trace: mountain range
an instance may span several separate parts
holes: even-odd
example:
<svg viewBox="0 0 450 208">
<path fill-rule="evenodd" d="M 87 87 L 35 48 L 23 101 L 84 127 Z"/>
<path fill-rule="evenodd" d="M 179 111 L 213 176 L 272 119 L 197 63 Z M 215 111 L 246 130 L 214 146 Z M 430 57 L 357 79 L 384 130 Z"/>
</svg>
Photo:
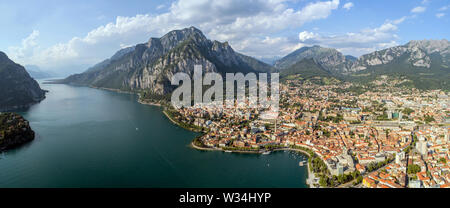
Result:
<svg viewBox="0 0 450 208">
<path fill-rule="evenodd" d="M 44 79 L 49 78 L 55 76 L 52 73 L 41 70 L 38 66 L 34 65 L 26 65 L 24 66 L 26 70 L 32 78 L 37 79 Z"/>
<path fill-rule="evenodd" d="M 23 107 L 27 107 L 35 103 L 39 102 L 45 98 L 45 91 L 41 89 L 39 85 L 27 72 L 24 67 L 20 65 L 15 63 L 7 57 L 6 53 L 0 52 L 0 111 L 4 111 Z"/>
<path fill-rule="evenodd" d="M 223 74 L 229 72 L 280 72 L 281 76 L 291 76 L 296 74 L 311 78 L 320 76 L 333 77 L 340 80 L 363 83 L 369 83 L 377 79 L 382 75 L 410 80 L 405 84 L 409 87 L 414 87 L 424 89 L 450 89 L 449 48 L 449 40 L 433 40 L 411 41 L 407 44 L 369 53 L 358 58 L 343 54 L 336 49 L 318 46 L 306 47 L 301 48 L 276 61 L 273 66 L 246 55 L 235 52 L 227 42 L 214 41 L 207 39 L 201 31 L 194 27 L 179 30 L 174 30 L 159 38 L 152 38 L 147 42 L 120 50 L 110 58 L 97 64 L 80 74 L 76 74 L 56 82 L 61 83 L 138 92 L 143 92 L 156 95 L 165 95 L 172 92 L 176 86 L 171 86 L 170 81 L 173 75 L 178 72 L 184 72 L 192 76 L 194 65 L 202 65 L 204 72 L 217 72 Z"/>
<path fill-rule="evenodd" d="M 400 58 L 406 58 L 402 63 L 410 65 L 413 67 L 428 69 L 432 68 L 432 61 L 433 57 L 438 57 L 443 62 L 441 67 L 448 68 L 449 64 L 450 52 L 450 42 L 444 39 L 445 40 L 431 40 L 411 41 L 404 45 L 385 49 L 361 56 L 357 61 L 355 65 L 352 66 L 352 71 L 358 71 L 367 69 L 374 66 L 390 64 L 396 61 Z"/>
<path fill-rule="evenodd" d="M 345 56 L 337 50 L 332 48 L 324 48 L 316 45 L 311 47 L 303 47 L 291 53 L 277 61 L 276 61 L 274 66 L 279 69 L 286 69 L 300 61 L 304 59 L 313 59 L 319 64 L 326 69 L 331 72 L 345 72 L 349 71 L 351 67 L 355 62 L 356 58 L 351 56 Z"/>
<path fill-rule="evenodd" d="M 83 73 L 70 76 L 63 80 L 58 81 L 62 83 L 80 85 L 85 85 L 102 88 L 107 88 L 139 92 L 145 91 L 146 93 L 158 95 L 164 95 L 171 92 L 175 89 L 170 83 L 172 76 L 178 72 L 184 72 L 192 76 L 194 65 L 202 65 L 204 72 L 217 72 L 223 74 L 229 72 L 268 72 L 274 69 L 273 67 L 254 58 L 240 54 L 234 51 L 227 42 L 212 41 L 206 38 L 202 32 L 193 26 L 182 30 L 175 30 L 168 33 L 160 38 L 151 38 L 148 42 L 120 50 L 113 56 L 90 68 Z"/>
<path fill-rule="evenodd" d="M 293 71 L 292 67 L 302 67 L 297 63 L 305 59 L 313 59 L 318 66 L 313 68 L 323 68 L 336 77 L 343 80 L 364 83 L 369 83 L 377 79 L 382 75 L 386 75 L 392 78 L 404 79 L 408 81 L 402 83 L 404 85 L 421 89 L 441 89 L 450 90 L 450 42 L 445 40 L 431 40 L 411 41 L 404 45 L 389 48 L 364 55 L 358 58 L 344 55 L 335 49 L 317 46 L 309 47 L 304 47 L 297 50 L 277 61 L 274 66 L 281 72 L 285 70 Z"/>
</svg>

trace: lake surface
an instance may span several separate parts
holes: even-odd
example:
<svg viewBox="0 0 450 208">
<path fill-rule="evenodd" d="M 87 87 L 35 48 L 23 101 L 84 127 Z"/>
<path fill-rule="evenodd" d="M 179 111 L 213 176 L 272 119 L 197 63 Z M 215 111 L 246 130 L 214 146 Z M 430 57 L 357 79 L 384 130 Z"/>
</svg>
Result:
<svg viewBox="0 0 450 208">
<path fill-rule="evenodd" d="M 173 125 L 163 114 L 159 107 L 143 105 L 136 102 L 137 96 L 83 87 L 41 84 L 42 89 L 50 90 L 45 100 L 20 113 L 29 120 L 32 128 L 36 133 L 36 139 L 20 148 L 0 153 L 0 187 L 306 187 L 305 181 L 307 176 L 306 167 L 299 167 L 298 163 L 305 157 L 297 153 L 289 152 L 276 152 L 269 155 L 241 154 L 219 152 L 201 151 L 189 147 L 190 142 L 197 134 Z"/>
</svg>

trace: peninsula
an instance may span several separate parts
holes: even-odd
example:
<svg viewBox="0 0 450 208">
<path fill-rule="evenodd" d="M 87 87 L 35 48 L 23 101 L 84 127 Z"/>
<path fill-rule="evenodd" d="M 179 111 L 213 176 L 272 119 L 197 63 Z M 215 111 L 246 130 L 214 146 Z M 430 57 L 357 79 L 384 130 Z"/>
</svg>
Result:
<svg viewBox="0 0 450 208">
<path fill-rule="evenodd" d="M 0 152 L 6 150 L 16 147 L 31 141 L 35 138 L 35 132 L 31 128 L 28 121 L 24 119 L 21 115 L 14 113 L 0 113 Z"/>
</svg>

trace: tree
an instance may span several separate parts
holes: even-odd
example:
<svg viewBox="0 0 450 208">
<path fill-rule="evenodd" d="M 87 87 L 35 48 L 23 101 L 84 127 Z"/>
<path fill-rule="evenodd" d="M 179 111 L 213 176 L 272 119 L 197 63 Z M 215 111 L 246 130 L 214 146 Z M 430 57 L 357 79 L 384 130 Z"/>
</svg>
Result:
<svg viewBox="0 0 450 208">
<path fill-rule="evenodd" d="M 358 184 L 362 182 L 363 178 L 361 175 L 359 176 L 358 176 L 356 181 Z"/>
<path fill-rule="evenodd" d="M 324 119 L 322 111 L 320 111 L 318 116 L 318 120 L 321 121 L 325 120 Z"/>
<path fill-rule="evenodd" d="M 424 117 L 424 121 L 427 123 L 434 122 L 435 120 L 433 116 L 425 115 Z"/>
<path fill-rule="evenodd" d="M 421 169 L 419 165 L 413 164 L 409 164 L 411 165 L 408 165 L 407 169 L 407 173 L 409 174 L 413 174 L 414 175 L 419 172 L 420 172 Z"/>
<path fill-rule="evenodd" d="M 335 180 L 329 180 L 329 186 L 331 187 L 335 187 Z"/>
<path fill-rule="evenodd" d="M 409 115 L 414 112 L 416 112 L 410 108 L 406 108 L 401 112 L 404 114 Z"/>
<path fill-rule="evenodd" d="M 341 175 L 338 176 L 337 179 L 338 177 L 338 182 L 341 184 L 343 184 L 345 180 L 345 176 L 341 174 Z"/>
<path fill-rule="evenodd" d="M 319 185 L 323 187 L 327 187 L 328 185 L 328 178 L 324 177 L 326 176 L 321 175 L 319 181 Z"/>
<path fill-rule="evenodd" d="M 327 130 L 323 130 L 323 135 L 327 137 L 330 137 L 331 133 Z"/>
</svg>

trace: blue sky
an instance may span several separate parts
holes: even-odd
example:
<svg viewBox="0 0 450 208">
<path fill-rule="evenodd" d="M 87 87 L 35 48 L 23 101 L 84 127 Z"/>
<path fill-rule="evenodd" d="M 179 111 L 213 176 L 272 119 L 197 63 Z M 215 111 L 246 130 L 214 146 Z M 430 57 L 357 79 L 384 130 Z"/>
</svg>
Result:
<svg viewBox="0 0 450 208">
<path fill-rule="evenodd" d="M 0 5 L 0 24 L 3 29 L 0 35 L 0 50 L 5 52 L 15 61 L 24 65 L 37 65 L 44 69 L 74 71 L 83 71 L 88 67 L 112 55 L 121 48 L 144 42 L 151 37 L 158 37 L 171 30 L 194 26 L 202 30 L 208 38 L 221 41 L 228 41 L 235 50 L 259 58 L 270 58 L 276 56 L 283 56 L 302 46 L 317 45 L 336 48 L 345 54 L 357 56 L 384 48 L 406 43 L 410 40 L 427 39 L 449 39 L 450 35 L 449 23 L 450 9 L 450 0 L 319 0 L 315 1 L 299 0 L 224 0 L 218 1 L 196 0 L 151 1 L 85 0 L 70 1 L 60 0 L 27 0 L 5 1 L 1 0 Z"/>
</svg>

